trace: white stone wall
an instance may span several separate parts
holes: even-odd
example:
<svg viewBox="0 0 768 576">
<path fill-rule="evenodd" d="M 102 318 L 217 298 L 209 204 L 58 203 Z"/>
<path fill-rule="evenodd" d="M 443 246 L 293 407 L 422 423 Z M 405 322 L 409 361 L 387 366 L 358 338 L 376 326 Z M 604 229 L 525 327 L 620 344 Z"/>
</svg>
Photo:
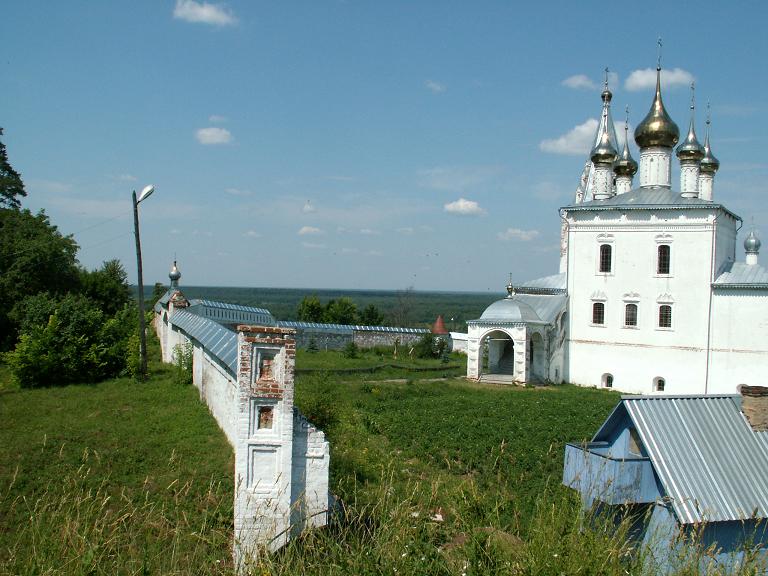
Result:
<svg viewBox="0 0 768 576">
<path fill-rule="evenodd" d="M 713 261 L 725 260 L 736 236 L 730 218 L 722 210 L 671 210 L 578 212 L 570 213 L 568 275 L 569 309 L 568 360 L 566 380 L 580 385 L 600 385 L 605 374 L 613 375 L 613 387 L 626 392 L 652 392 L 654 378 L 665 378 L 665 394 L 703 393 L 706 377 L 708 320 Z M 671 246 L 671 274 L 658 275 L 656 266 L 658 245 L 663 243 Z M 599 245 L 604 243 L 612 245 L 612 270 L 608 273 L 598 272 Z M 672 328 L 658 327 L 658 311 L 661 304 L 672 305 Z M 626 327 L 624 322 L 625 306 L 631 302 L 639 306 L 637 327 Z M 592 306 L 597 301 L 605 304 L 605 320 L 603 325 L 592 324 Z M 718 215 L 717 234 L 713 235 L 714 216 Z"/>
<path fill-rule="evenodd" d="M 708 393 L 736 393 L 736 387 L 740 384 L 764 386 L 768 377 L 768 291 L 739 289 L 729 290 L 718 289 L 714 291 L 709 384 Z"/>
<path fill-rule="evenodd" d="M 639 183 L 641 187 L 652 186 L 657 186 L 669 188 L 671 184 L 671 165 L 672 151 L 670 148 L 658 147 L 650 147 L 641 149 L 640 154 L 638 174 L 639 178 Z"/>
<path fill-rule="evenodd" d="M 233 376 L 203 349 L 199 343 L 194 343 L 193 352 L 193 384 L 199 389 L 201 398 L 207 405 L 220 427 L 224 432 L 230 444 L 235 448 L 237 440 L 236 424 L 237 420 L 237 383 Z"/>
</svg>

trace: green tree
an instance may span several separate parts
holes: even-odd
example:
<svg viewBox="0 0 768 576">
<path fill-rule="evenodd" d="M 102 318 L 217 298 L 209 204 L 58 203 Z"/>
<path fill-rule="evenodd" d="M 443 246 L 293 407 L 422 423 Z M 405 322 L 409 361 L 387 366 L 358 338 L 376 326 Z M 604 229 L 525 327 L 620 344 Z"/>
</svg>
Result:
<svg viewBox="0 0 768 576">
<path fill-rule="evenodd" d="M 303 298 L 297 309 L 297 314 L 298 320 L 308 322 L 323 322 L 325 310 L 316 294 L 312 294 Z"/>
<path fill-rule="evenodd" d="M 131 301 L 132 297 L 127 280 L 127 274 L 119 260 L 113 259 L 103 263 L 101 268 L 91 271 L 80 269 L 80 279 L 82 292 L 94 301 L 106 315 L 112 316 L 120 310 Z"/>
<path fill-rule="evenodd" d="M 359 316 L 359 321 L 361 325 L 377 326 L 382 325 L 384 320 L 384 316 L 374 304 L 370 304 L 362 310 Z"/>
<path fill-rule="evenodd" d="M 160 282 L 156 282 L 154 285 L 151 299 L 150 301 L 152 306 L 167 292 L 167 288 L 164 284 Z"/>
<path fill-rule="evenodd" d="M 23 182 L 19 174 L 13 169 L 8 160 L 6 148 L 2 141 L 0 141 L 0 207 L 9 208 L 18 210 L 20 207 L 20 202 L 19 197 L 26 197 L 26 193 Z M 3 136 L 3 130 L 0 126 L 0 136 Z"/>
<path fill-rule="evenodd" d="M 29 296 L 46 291 L 55 297 L 79 288 L 79 271 L 76 258 L 77 246 L 71 236 L 63 236 L 42 211 L 35 215 L 28 210 L 0 208 L 0 349 L 11 349 L 16 342 L 18 327 L 12 317 L 12 310 Z"/>
<path fill-rule="evenodd" d="M 325 311 L 325 321 L 329 323 L 341 324 L 348 325 L 356 323 L 357 315 L 357 308 L 353 301 L 347 297 L 342 297 L 337 300 L 330 300 L 327 305 Z"/>
</svg>

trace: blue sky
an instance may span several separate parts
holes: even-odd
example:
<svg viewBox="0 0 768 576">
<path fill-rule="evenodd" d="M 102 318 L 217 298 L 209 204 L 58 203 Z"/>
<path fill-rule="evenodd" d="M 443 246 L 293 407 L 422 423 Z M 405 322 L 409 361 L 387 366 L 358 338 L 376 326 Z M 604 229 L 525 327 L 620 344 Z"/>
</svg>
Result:
<svg viewBox="0 0 768 576">
<path fill-rule="evenodd" d="M 295 2 L 158 0 L 125 2 L 26 1 L 3 6 L 0 117 L 11 164 L 22 174 L 29 194 L 23 205 L 33 210 L 44 209 L 64 233 L 75 234 L 83 266 L 94 267 L 117 256 L 136 281 L 130 192 L 152 182 L 157 190 L 140 208 L 145 283 L 164 281 L 175 254 L 187 285 L 204 285 L 502 291 L 510 272 L 520 281 L 558 272 L 559 206 L 571 202 L 600 111 L 603 68 L 610 67 L 614 119 L 621 134 L 626 104 L 633 127 L 649 110 L 652 90 L 645 71 L 656 66 L 656 37 L 663 36 L 664 102 L 683 133 L 688 127 L 689 80 L 696 79 L 698 134 L 703 141 L 706 100 L 712 103 L 712 147 L 722 166 L 715 180 L 715 197 L 744 218 L 745 228 L 768 229 L 768 98 L 766 4 L 711 2 L 622 3 L 404 2 L 311 1 Z M 674 161 L 673 182 L 679 182 L 679 167 Z"/>
</svg>

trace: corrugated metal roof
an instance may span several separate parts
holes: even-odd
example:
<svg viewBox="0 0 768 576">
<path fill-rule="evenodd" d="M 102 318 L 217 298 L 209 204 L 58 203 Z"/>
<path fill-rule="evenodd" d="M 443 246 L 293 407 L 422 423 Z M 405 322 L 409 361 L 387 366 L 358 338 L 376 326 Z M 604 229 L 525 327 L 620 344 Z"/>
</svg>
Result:
<svg viewBox="0 0 768 576">
<path fill-rule="evenodd" d="M 526 282 L 517 287 L 518 292 L 529 288 L 551 290 L 566 290 L 566 277 L 565 273 L 558 274 L 532 280 Z"/>
<path fill-rule="evenodd" d="M 753 517 L 768 518 L 768 432 L 755 432 L 740 411 L 740 396 L 704 396 L 670 397 L 652 396 L 648 397 L 624 397 L 617 410 L 623 406 L 632 420 L 651 459 L 652 463 L 678 518 L 681 523 L 695 523 L 703 521 L 734 521 Z M 592 440 L 597 441 L 614 417 L 613 413 Z"/>
<path fill-rule="evenodd" d="M 713 284 L 714 288 L 724 288 L 733 287 L 733 285 L 761 287 L 768 289 L 768 270 L 757 264 L 749 265 L 744 262 L 734 262 L 727 266 L 723 272 L 719 275 Z"/>
<path fill-rule="evenodd" d="M 427 333 L 430 331 L 424 328 L 412 328 L 381 326 L 359 325 L 346 325 L 340 324 L 320 323 L 297 321 L 278 321 L 277 325 L 281 327 L 341 333 L 350 333 L 354 331 L 371 331 L 393 333 L 412 333 L 416 334 Z"/>
<path fill-rule="evenodd" d="M 740 220 L 742 219 L 721 204 L 697 198 L 683 198 L 679 192 L 659 187 L 635 188 L 625 194 L 618 194 L 604 200 L 592 200 L 578 204 L 564 206 L 562 210 L 568 211 L 613 209 L 617 208 L 628 209 L 721 209 Z"/>
<path fill-rule="evenodd" d="M 175 310 L 170 319 L 171 324 L 185 332 L 190 338 L 196 340 L 205 348 L 207 352 L 220 360 L 222 364 L 228 368 L 234 377 L 237 372 L 237 334 L 215 321 L 204 316 L 194 314 L 186 310 Z"/>
<path fill-rule="evenodd" d="M 240 305 L 200 299 L 190 300 L 189 311 L 195 314 L 208 317 L 219 322 L 230 324 L 249 324 L 269 326 L 275 325 L 275 319 L 267 309 Z"/>
</svg>

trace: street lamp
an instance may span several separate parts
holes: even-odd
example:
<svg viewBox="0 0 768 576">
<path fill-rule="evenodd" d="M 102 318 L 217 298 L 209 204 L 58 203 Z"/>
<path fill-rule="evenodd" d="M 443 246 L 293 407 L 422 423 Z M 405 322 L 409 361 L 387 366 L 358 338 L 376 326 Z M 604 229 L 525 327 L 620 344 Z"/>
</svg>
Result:
<svg viewBox="0 0 768 576">
<path fill-rule="evenodd" d="M 144 308 L 144 296 L 141 252 L 139 226 L 138 209 L 138 204 L 151 195 L 154 191 L 154 185 L 149 185 L 144 187 L 137 199 L 136 190 L 132 192 L 133 209 L 138 275 L 139 305 L 139 331 L 140 347 L 139 351 L 140 357 L 140 371 L 139 376 L 141 380 L 145 379 L 147 372 L 147 359 Z"/>
</svg>

